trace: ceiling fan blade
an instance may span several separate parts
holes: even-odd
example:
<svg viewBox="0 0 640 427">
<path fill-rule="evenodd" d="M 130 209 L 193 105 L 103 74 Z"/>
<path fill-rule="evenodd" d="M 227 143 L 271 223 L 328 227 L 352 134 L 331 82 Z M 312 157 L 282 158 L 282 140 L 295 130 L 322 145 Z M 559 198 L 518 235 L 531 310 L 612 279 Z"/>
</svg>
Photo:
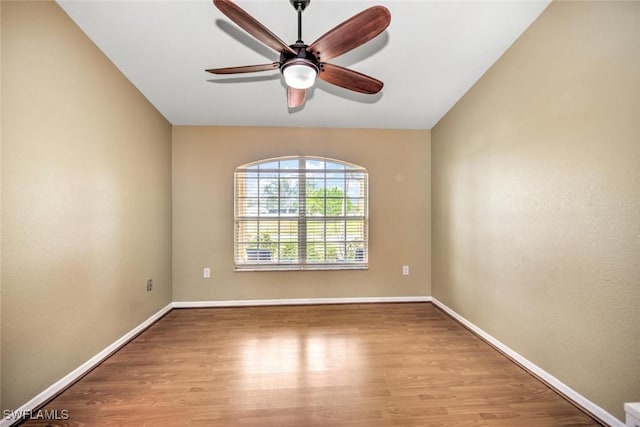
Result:
<svg viewBox="0 0 640 427">
<path fill-rule="evenodd" d="M 266 64 L 245 66 L 231 67 L 211 69 L 204 70 L 213 74 L 227 74 L 248 73 L 266 71 L 279 68 L 279 62 L 273 62 L 275 63 Z"/>
<path fill-rule="evenodd" d="M 306 99 L 307 89 L 297 89 L 289 87 L 288 90 L 288 108 L 295 108 L 303 105 Z"/>
<path fill-rule="evenodd" d="M 389 10 L 383 6 L 373 6 L 356 15 L 345 21 L 326 33 L 309 46 L 308 50 L 312 51 L 320 61 L 325 61 L 343 54 L 365 43 L 375 37 L 387 28 L 390 23 L 391 17 Z"/>
<path fill-rule="evenodd" d="M 369 94 L 374 94 L 379 92 L 383 87 L 383 82 L 371 77 L 353 70 L 348 69 L 337 65 L 325 63 L 321 63 L 321 70 L 318 76 L 319 79 L 343 88 L 362 93 Z"/>
<path fill-rule="evenodd" d="M 230 19 L 247 32 L 264 44 L 278 52 L 286 51 L 296 55 L 296 52 L 290 47 L 254 18 L 241 8 L 229 0 L 213 0 L 214 5 Z"/>
</svg>

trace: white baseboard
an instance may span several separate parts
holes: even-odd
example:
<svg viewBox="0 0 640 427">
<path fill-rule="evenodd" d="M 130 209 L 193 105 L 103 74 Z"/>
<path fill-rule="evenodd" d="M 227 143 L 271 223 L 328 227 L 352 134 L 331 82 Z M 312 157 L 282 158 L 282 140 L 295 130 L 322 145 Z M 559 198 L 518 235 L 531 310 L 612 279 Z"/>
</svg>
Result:
<svg viewBox="0 0 640 427">
<path fill-rule="evenodd" d="M 147 319 L 130 331 L 77 368 L 44 390 L 27 402 L 11 413 L 16 417 L 6 417 L 2 414 L 3 418 L 0 421 L 0 427 L 8 427 L 15 423 L 19 420 L 21 415 L 30 414 L 34 411 L 41 405 L 62 391 L 96 366 L 111 354 L 147 328 L 173 308 L 171 302 L 169 304 Z"/>
<path fill-rule="evenodd" d="M 415 302 L 431 302 L 431 296 L 407 296 L 405 297 L 358 297 L 336 298 L 312 298 L 290 299 L 271 299 L 249 300 L 233 300 L 211 301 L 174 301 L 172 304 L 173 308 L 196 308 L 219 307 L 261 306 L 288 305 L 336 304 L 369 303 Z"/>
<path fill-rule="evenodd" d="M 613 427 L 625 427 L 625 424 L 617 418 L 580 394 L 543 369 L 533 363 L 507 346 L 484 331 L 448 307 L 436 298 L 432 298 L 432 303 L 444 311 L 460 323 L 469 329 L 513 360 L 554 388 L 568 398 L 602 421 Z"/>
</svg>

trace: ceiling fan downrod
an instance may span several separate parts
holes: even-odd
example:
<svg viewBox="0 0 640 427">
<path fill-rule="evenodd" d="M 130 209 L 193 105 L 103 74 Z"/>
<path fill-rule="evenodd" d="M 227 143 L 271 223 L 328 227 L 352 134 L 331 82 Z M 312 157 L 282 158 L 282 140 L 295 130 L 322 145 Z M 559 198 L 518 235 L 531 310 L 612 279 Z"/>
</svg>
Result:
<svg viewBox="0 0 640 427">
<path fill-rule="evenodd" d="M 302 37 L 302 13 L 310 3 L 310 0 L 290 0 L 292 5 L 297 12 L 298 16 L 298 35 L 297 39 L 296 44 L 303 44 Z"/>
</svg>

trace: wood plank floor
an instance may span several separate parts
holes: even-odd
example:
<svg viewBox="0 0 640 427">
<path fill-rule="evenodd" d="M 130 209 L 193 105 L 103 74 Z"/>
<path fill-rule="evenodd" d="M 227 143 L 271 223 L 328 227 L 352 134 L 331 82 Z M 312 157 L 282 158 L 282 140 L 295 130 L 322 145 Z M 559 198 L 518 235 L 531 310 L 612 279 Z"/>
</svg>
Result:
<svg viewBox="0 0 640 427">
<path fill-rule="evenodd" d="M 429 303 L 399 303 L 269 307 L 184 309 L 174 310 L 44 407 L 46 411 L 67 410 L 71 418 L 48 425 L 94 426 L 108 425 L 155 426 L 487 426 L 595 426 L 599 424 Z M 22 425 L 42 425 L 48 422 L 33 420 Z"/>
</svg>

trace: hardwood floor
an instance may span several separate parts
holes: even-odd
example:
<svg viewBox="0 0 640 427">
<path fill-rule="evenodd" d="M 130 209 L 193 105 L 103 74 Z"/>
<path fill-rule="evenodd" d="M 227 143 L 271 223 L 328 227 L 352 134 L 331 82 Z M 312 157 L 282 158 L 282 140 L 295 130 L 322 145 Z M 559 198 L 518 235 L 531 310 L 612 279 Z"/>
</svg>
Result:
<svg viewBox="0 0 640 427">
<path fill-rule="evenodd" d="M 595 421 L 429 303 L 401 303 L 194 309 L 175 309 L 43 408 L 47 411 L 68 411 L 69 419 L 48 423 L 52 425 L 94 426 L 103 425 L 162 426 L 202 425 L 207 426 L 368 426 L 599 426 Z M 44 425 L 45 421 L 31 420 L 22 425 Z"/>
</svg>

